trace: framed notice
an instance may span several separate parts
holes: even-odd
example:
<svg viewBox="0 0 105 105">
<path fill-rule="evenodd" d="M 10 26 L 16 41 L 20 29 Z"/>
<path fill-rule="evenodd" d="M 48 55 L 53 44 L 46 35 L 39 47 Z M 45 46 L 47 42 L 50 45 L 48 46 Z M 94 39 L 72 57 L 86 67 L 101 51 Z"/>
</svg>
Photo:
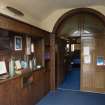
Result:
<svg viewBox="0 0 105 105">
<path fill-rule="evenodd" d="M 15 41 L 15 51 L 23 50 L 22 49 L 22 37 L 20 36 L 15 36 L 14 43 Z"/>
<path fill-rule="evenodd" d="M 102 56 L 98 56 L 97 59 L 97 66 L 101 66 L 104 65 L 104 57 Z"/>
<path fill-rule="evenodd" d="M 86 64 L 90 64 L 91 62 L 91 56 L 89 55 L 85 55 L 84 58 L 84 63 Z"/>
<path fill-rule="evenodd" d="M 7 71 L 5 61 L 0 61 L 0 75 L 3 74 L 7 73 Z"/>
<path fill-rule="evenodd" d="M 31 55 L 31 37 L 26 37 L 26 55 Z"/>
<path fill-rule="evenodd" d="M 83 55 L 90 55 L 90 50 L 88 46 L 87 46 L 83 48 Z"/>
</svg>

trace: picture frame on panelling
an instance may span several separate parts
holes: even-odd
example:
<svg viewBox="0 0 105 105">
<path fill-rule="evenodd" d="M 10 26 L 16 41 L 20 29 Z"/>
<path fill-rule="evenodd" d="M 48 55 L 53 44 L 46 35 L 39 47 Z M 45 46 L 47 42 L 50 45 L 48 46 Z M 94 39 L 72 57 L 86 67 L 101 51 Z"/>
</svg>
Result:
<svg viewBox="0 0 105 105">
<path fill-rule="evenodd" d="M 7 72 L 7 70 L 5 61 L 0 61 L 0 75 L 8 73 Z"/>
<path fill-rule="evenodd" d="M 97 60 L 96 63 L 97 61 L 97 66 L 103 66 L 104 64 L 104 57 L 102 56 L 97 56 Z"/>
<path fill-rule="evenodd" d="M 15 47 L 15 51 L 21 51 L 22 49 L 22 37 L 20 36 L 15 36 L 14 39 L 15 46 L 13 47 Z"/>
<path fill-rule="evenodd" d="M 27 36 L 26 39 L 26 55 L 31 55 L 31 37 Z"/>
</svg>

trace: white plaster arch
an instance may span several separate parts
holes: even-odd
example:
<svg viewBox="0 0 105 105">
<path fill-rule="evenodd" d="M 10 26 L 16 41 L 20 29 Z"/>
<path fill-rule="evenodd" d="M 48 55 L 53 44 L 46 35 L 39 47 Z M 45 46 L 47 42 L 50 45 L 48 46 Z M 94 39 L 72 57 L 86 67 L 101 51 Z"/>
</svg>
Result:
<svg viewBox="0 0 105 105">
<path fill-rule="evenodd" d="M 50 32 L 52 32 L 53 29 L 55 24 L 56 24 L 57 21 L 62 15 L 71 10 L 75 8 L 70 8 L 72 9 L 61 9 L 57 10 L 52 13 L 45 19 L 40 23 L 40 28 L 44 29 Z M 99 5 L 98 6 L 94 6 L 86 7 L 84 8 L 91 8 L 96 10 L 104 15 L 105 15 L 105 6 Z"/>
</svg>

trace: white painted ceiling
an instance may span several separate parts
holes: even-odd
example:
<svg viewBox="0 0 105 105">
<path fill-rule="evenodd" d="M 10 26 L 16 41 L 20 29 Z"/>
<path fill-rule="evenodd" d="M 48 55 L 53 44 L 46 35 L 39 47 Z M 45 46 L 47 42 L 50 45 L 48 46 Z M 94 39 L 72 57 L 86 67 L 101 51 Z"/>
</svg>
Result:
<svg viewBox="0 0 105 105">
<path fill-rule="evenodd" d="M 59 9 L 66 9 L 73 8 L 82 7 L 96 5 L 103 5 L 104 7 L 105 3 L 105 0 L 0 0 L 0 10 L 1 8 L 3 9 L 8 5 L 20 10 L 21 11 L 27 16 L 29 16 L 38 21 L 42 21 L 47 18 L 50 14 Z"/>
</svg>

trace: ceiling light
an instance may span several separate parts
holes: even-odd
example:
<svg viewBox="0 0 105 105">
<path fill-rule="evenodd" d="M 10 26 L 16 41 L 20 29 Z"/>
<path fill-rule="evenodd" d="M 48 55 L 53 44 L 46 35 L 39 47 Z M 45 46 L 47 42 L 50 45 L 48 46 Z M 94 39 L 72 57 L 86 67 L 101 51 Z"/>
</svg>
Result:
<svg viewBox="0 0 105 105">
<path fill-rule="evenodd" d="M 6 7 L 6 8 L 13 13 L 19 16 L 24 16 L 24 13 L 17 9 L 9 6 Z"/>
</svg>

